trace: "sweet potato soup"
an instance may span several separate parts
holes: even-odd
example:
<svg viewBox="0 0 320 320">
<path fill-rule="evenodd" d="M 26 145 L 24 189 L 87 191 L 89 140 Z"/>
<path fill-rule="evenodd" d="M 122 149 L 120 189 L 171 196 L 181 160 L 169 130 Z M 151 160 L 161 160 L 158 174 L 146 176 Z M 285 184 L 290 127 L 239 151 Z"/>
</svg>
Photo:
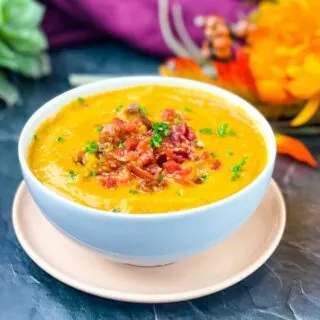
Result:
<svg viewBox="0 0 320 320">
<path fill-rule="evenodd" d="M 29 148 L 29 164 L 36 177 L 44 184 L 74 201 L 92 207 L 116 212 L 133 213 L 161 213 L 193 208 L 220 200 L 240 190 L 253 181 L 263 169 L 267 160 L 267 152 L 264 140 L 254 123 L 239 109 L 231 108 L 219 98 L 205 92 L 177 87 L 153 85 L 132 87 L 87 97 L 80 97 L 60 110 L 53 118 L 47 120 L 39 127 Z"/>
</svg>

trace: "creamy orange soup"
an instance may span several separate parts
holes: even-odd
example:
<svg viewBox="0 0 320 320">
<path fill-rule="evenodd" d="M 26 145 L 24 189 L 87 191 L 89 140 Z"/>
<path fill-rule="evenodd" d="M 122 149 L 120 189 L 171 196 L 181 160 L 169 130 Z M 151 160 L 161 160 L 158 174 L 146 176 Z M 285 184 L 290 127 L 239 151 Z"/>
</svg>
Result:
<svg viewBox="0 0 320 320">
<path fill-rule="evenodd" d="M 257 127 L 240 109 L 229 107 L 225 102 L 209 93 L 177 87 L 152 85 L 132 87 L 77 99 L 61 109 L 54 117 L 47 120 L 39 127 L 30 146 L 28 159 L 30 167 L 35 176 L 45 185 L 73 201 L 92 207 L 115 212 L 134 213 L 160 213 L 193 208 L 220 200 L 237 192 L 253 181 L 261 172 L 266 165 L 267 155 L 265 142 Z"/>
</svg>

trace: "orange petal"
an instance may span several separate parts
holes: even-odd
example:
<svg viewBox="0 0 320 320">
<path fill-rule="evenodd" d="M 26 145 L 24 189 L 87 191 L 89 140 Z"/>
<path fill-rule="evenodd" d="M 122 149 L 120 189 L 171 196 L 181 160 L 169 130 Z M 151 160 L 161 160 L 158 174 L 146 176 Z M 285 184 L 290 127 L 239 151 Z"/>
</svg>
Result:
<svg viewBox="0 0 320 320">
<path fill-rule="evenodd" d="M 302 125 L 306 123 L 314 116 L 318 109 L 319 108 L 320 98 L 319 96 L 316 96 L 308 101 L 300 113 L 290 122 L 290 126 L 295 127 L 301 126 Z"/>
<path fill-rule="evenodd" d="M 276 138 L 277 148 L 278 153 L 287 155 L 301 162 L 303 162 L 311 166 L 312 167 L 316 167 L 318 163 L 317 162 L 316 160 L 312 155 L 307 147 L 300 141 L 291 137 L 285 135 L 279 134 L 275 134 Z"/>
</svg>

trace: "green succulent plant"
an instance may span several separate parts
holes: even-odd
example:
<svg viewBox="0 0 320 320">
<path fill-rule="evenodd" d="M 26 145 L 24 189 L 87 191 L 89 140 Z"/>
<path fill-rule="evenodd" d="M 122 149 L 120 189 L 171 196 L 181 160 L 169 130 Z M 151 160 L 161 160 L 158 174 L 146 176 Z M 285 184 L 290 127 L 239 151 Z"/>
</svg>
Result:
<svg viewBox="0 0 320 320">
<path fill-rule="evenodd" d="M 44 6 L 33 0 L 0 0 L 0 99 L 10 106 L 14 105 L 19 100 L 19 93 L 12 83 L 8 80 L 7 71 L 12 71 L 20 74 L 26 77 L 37 79 L 43 76 L 48 75 L 51 71 L 49 59 L 45 51 L 47 48 L 47 40 L 44 34 L 40 29 L 40 24 L 44 14 Z"/>
</svg>

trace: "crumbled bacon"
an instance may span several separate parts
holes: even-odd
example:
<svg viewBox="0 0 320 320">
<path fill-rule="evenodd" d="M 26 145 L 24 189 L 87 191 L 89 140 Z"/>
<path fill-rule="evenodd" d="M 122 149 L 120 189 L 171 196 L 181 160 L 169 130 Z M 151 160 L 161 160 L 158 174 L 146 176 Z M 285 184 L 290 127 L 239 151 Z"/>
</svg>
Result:
<svg viewBox="0 0 320 320">
<path fill-rule="evenodd" d="M 140 106 L 137 104 L 133 104 L 129 105 L 126 112 L 129 114 L 138 114 L 140 111 Z"/>
<path fill-rule="evenodd" d="M 138 177 L 144 180 L 152 180 L 150 181 L 156 180 L 156 176 L 155 176 L 149 172 L 135 165 L 132 165 L 131 167 L 131 171 Z"/>
<path fill-rule="evenodd" d="M 204 152 L 199 156 L 199 160 L 203 160 L 211 158 L 210 157 L 210 156 L 209 152 L 205 151 L 207 152 Z"/>
<path fill-rule="evenodd" d="M 163 125 L 168 132 L 159 138 L 151 122 L 138 105 L 132 104 L 127 108 L 125 113 L 128 117 L 127 121 L 115 117 L 111 122 L 104 125 L 99 137 L 99 151 L 95 154 L 98 162 L 96 169 L 96 178 L 104 187 L 114 189 L 133 180 L 137 180 L 137 186 L 141 191 L 148 192 L 159 190 L 166 188 L 169 180 L 184 185 L 193 185 L 199 183 L 203 183 L 203 179 L 196 177 L 197 168 L 203 171 L 204 167 L 213 170 L 218 170 L 221 166 L 221 162 L 217 158 L 213 163 L 208 151 L 200 153 L 195 150 L 198 146 L 196 132 L 190 127 L 180 113 L 171 109 L 164 109 L 161 116 L 164 121 Z M 81 152 L 77 161 L 81 164 L 86 152 Z M 190 161 L 194 162 L 195 170 L 190 166 L 185 166 Z M 156 144 L 151 142 L 157 137 Z"/>
<path fill-rule="evenodd" d="M 97 177 L 100 182 L 101 182 L 104 187 L 108 188 L 113 189 L 117 187 L 117 179 L 115 177 L 111 177 L 102 175 Z"/>
<path fill-rule="evenodd" d="M 213 170 L 219 170 L 221 166 L 222 165 L 220 160 L 218 159 L 216 159 L 213 164 L 212 167 Z"/>
<path fill-rule="evenodd" d="M 181 170 L 181 165 L 178 163 L 174 161 L 171 160 L 163 164 L 163 167 L 166 171 L 167 172 L 171 174 L 177 171 Z"/>
<path fill-rule="evenodd" d="M 161 116 L 164 121 L 172 122 L 173 121 L 178 118 L 180 118 L 180 116 L 175 110 L 171 109 L 164 109 L 162 112 Z"/>
</svg>

